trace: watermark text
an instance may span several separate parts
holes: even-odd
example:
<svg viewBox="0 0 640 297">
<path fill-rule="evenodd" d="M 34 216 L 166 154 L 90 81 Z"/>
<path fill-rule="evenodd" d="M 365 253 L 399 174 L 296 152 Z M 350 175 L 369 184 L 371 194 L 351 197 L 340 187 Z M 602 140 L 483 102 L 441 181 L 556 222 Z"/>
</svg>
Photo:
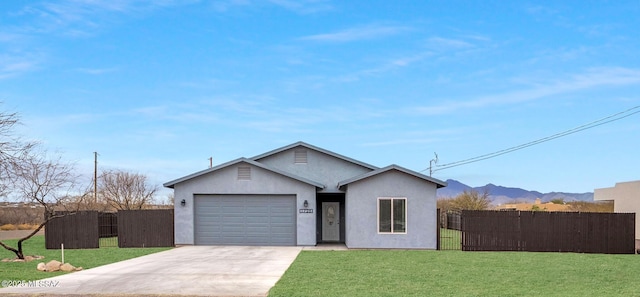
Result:
<svg viewBox="0 0 640 297">
<path fill-rule="evenodd" d="M 42 288 L 47 288 L 58 287 L 60 283 L 59 281 L 45 280 L 34 280 L 30 281 L 24 280 L 2 280 L 0 283 L 0 288 L 19 287 Z"/>
</svg>

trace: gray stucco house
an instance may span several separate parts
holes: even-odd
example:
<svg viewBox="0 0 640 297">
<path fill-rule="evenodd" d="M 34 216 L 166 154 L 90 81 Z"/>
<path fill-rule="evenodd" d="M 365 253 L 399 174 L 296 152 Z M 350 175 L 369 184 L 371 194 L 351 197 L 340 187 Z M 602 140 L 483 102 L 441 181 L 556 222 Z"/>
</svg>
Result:
<svg viewBox="0 0 640 297">
<path fill-rule="evenodd" d="M 175 243 L 186 245 L 287 245 L 312 246 L 321 243 L 340 242 L 351 248 L 398 248 L 433 249 L 437 248 L 436 189 L 447 186 L 445 182 L 396 165 L 381 168 L 302 142 L 298 142 L 251 158 L 241 158 L 165 183 L 165 187 L 173 188 L 175 199 Z"/>
</svg>

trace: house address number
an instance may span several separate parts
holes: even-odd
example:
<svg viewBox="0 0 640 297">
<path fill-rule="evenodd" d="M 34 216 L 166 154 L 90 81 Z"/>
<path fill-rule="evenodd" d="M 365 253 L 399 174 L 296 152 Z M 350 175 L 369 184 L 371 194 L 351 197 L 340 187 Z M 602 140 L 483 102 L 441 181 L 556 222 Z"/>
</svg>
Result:
<svg viewBox="0 0 640 297">
<path fill-rule="evenodd" d="M 313 213 L 313 209 L 299 209 L 299 213 Z"/>
</svg>

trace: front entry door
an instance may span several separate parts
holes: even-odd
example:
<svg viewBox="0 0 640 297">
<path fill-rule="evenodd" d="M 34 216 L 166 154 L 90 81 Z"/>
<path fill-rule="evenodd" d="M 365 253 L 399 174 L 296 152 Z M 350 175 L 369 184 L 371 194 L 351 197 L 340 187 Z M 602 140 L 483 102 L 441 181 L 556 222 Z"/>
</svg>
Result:
<svg viewBox="0 0 640 297">
<path fill-rule="evenodd" d="M 340 213 L 339 202 L 322 202 L 322 241 L 340 241 Z"/>
</svg>

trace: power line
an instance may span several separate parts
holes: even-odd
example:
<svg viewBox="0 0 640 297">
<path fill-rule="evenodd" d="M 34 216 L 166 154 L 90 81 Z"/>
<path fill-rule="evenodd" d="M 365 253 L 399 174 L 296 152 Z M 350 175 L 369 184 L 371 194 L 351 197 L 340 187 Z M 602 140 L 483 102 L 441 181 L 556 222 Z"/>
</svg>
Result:
<svg viewBox="0 0 640 297">
<path fill-rule="evenodd" d="M 611 115 L 574 128 L 526 143 L 516 146 L 483 155 L 463 160 L 440 165 L 435 165 L 439 168 L 433 169 L 430 165 L 430 167 L 421 171 L 422 172 L 430 169 L 430 172 L 434 172 L 450 168 L 468 164 L 492 158 L 529 147 L 535 145 L 549 141 L 558 138 L 570 135 L 582 131 L 616 121 L 620 120 L 638 113 L 640 113 L 640 106 L 636 106 Z"/>
</svg>

